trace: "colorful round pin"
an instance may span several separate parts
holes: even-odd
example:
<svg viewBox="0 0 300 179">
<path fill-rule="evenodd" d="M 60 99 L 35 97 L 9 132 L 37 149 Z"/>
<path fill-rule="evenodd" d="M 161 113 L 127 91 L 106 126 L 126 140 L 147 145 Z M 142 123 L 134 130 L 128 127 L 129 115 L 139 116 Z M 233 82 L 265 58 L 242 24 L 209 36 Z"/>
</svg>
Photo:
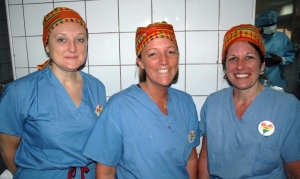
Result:
<svg viewBox="0 0 300 179">
<path fill-rule="evenodd" d="M 260 122 L 258 126 L 258 130 L 261 135 L 265 136 L 269 136 L 273 134 L 275 130 L 275 127 L 273 123 L 269 121 L 265 120 L 265 121 Z"/>
<path fill-rule="evenodd" d="M 188 138 L 188 143 L 190 144 L 194 141 L 195 137 L 195 135 L 196 135 L 194 130 L 193 130 L 189 133 Z"/>
</svg>

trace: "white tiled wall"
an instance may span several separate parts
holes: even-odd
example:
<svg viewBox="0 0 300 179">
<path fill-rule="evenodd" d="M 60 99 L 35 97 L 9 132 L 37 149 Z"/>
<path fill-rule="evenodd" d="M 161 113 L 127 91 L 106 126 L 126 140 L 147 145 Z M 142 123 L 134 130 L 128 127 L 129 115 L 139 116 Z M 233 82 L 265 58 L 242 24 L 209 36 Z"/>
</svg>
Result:
<svg viewBox="0 0 300 179">
<path fill-rule="evenodd" d="M 107 91 L 107 97 L 133 84 L 138 82 L 137 73 L 137 69 L 135 65 L 135 47 L 134 45 L 135 31 L 138 26 L 145 26 L 153 22 L 165 20 L 173 25 L 175 29 L 180 52 L 179 81 L 173 87 L 190 93 L 193 97 L 199 112 L 202 105 L 207 96 L 211 93 L 228 86 L 227 82 L 223 78 L 222 66 L 220 63 L 220 58 L 223 36 L 228 29 L 235 25 L 249 23 L 253 24 L 255 15 L 255 0 L 151 0 L 6 0 L 6 7 L 8 14 L 13 61 L 15 79 L 36 71 L 36 65 L 42 63 L 47 60 L 47 56 L 44 51 L 42 41 L 42 25 L 43 17 L 54 8 L 60 6 L 66 6 L 78 11 L 86 21 L 89 31 L 89 52 L 87 64 L 83 71 L 91 74 L 98 78 L 105 84 Z"/>
</svg>

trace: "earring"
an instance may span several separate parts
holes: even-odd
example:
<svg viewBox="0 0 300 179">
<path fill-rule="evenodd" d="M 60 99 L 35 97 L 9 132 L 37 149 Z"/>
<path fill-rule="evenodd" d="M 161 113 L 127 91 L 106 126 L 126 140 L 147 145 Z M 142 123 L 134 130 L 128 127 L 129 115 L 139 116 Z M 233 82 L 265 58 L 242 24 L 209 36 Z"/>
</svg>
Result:
<svg viewBox="0 0 300 179">
<path fill-rule="evenodd" d="M 264 73 L 264 71 L 262 71 L 261 70 L 260 75 L 263 75 Z"/>
</svg>

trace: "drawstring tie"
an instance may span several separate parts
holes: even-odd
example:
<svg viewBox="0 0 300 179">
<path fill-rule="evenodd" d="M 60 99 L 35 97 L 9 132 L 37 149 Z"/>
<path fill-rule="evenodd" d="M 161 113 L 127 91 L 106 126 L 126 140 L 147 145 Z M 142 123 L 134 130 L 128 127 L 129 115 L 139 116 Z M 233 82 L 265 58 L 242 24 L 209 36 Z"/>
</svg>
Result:
<svg viewBox="0 0 300 179">
<path fill-rule="evenodd" d="M 76 175 L 76 167 L 70 167 L 68 174 L 68 179 L 71 179 L 75 177 Z M 84 173 L 88 173 L 89 172 L 89 168 L 86 166 L 82 167 L 80 167 L 81 173 L 81 179 L 85 179 L 84 174 Z"/>
</svg>

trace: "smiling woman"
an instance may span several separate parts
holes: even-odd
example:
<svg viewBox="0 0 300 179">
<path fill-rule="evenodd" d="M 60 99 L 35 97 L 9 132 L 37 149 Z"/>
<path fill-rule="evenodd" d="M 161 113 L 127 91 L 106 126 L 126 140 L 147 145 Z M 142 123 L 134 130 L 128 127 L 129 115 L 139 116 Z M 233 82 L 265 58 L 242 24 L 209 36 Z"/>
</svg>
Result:
<svg viewBox="0 0 300 179">
<path fill-rule="evenodd" d="M 110 178 L 141 178 L 145 179 L 162 178 L 167 178 L 196 179 L 197 173 L 197 158 L 196 147 L 200 141 L 200 133 L 198 127 L 198 119 L 195 105 L 191 96 L 184 92 L 175 89 L 169 86 L 178 78 L 178 65 L 179 55 L 177 43 L 174 31 L 172 25 L 165 22 L 152 23 L 145 27 L 139 27 L 136 32 L 136 63 L 139 69 L 139 84 L 135 84 L 111 97 L 100 119 L 95 126 L 87 143 L 84 150 L 84 154 L 97 162 L 96 176 L 100 178 L 108 174 Z"/>
<path fill-rule="evenodd" d="M 259 76 L 263 73 L 265 65 L 261 61 L 259 54 L 254 47 L 253 47 L 246 41 L 238 41 L 231 45 L 228 49 L 226 57 L 225 73 L 232 86 L 237 89 L 241 90 L 245 90 L 250 89 L 254 86 L 258 86 L 256 87 L 263 89 L 263 85 L 259 81 Z"/>
<path fill-rule="evenodd" d="M 298 137 L 300 128 L 300 103 L 294 96 L 280 92 L 264 85 L 259 82 L 260 75 L 264 72 L 266 54 L 261 34 L 257 28 L 250 24 L 243 24 L 233 27 L 227 31 L 224 37 L 222 56 L 223 69 L 226 77 L 231 87 L 219 91 L 209 95 L 201 109 L 199 127 L 203 134 L 203 140 L 199 160 L 199 179 L 212 177 L 213 178 L 242 178 L 246 176 L 250 178 L 300 178 L 300 152 L 299 148 L 300 138 Z"/>
<path fill-rule="evenodd" d="M 78 178 L 94 179 L 96 165 L 92 160 L 82 155 L 82 149 L 95 123 L 98 119 L 103 108 L 106 104 L 106 97 L 104 85 L 97 79 L 79 70 L 84 66 L 86 60 L 88 37 L 86 24 L 79 14 L 75 11 L 69 8 L 63 7 L 58 7 L 51 11 L 44 17 L 43 26 L 43 43 L 46 51 L 50 59 L 46 61 L 43 65 L 39 65 L 39 71 L 26 76 L 6 85 L 3 96 L 0 102 L 0 151 L 6 164 L 14 179 L 53 178 Z"/>
<path fill-rule="evenodd" d="M 161 88 L 163 89 L 168 87 L 173 80 L 178 71 L 178 65 L 179 53 L 175 44 L 171 41 L 167 39 L 163 38 L 160 38 L 153 40 L 146 45 L 141 54 L 141 58 L 136 58 L 136 62 L 140 69 L 145 71 L 146 77 L 144 82 L 139 84 L 150 96 L 154 96 L 153 92 L 148 90 L 148 88 Z M 167 94 L 166 96 L 160 99 L 167 99 Z"/>
<path fill-rule="evenodd" d="M 55 28 L 49 36 L 47 45 L 45 49 L 49 56 L 52 62 L 51 64 L 51 68 L 54 73 L 60 73 L 55 71 L 59 70 L 61 72 L 76 72 L 80 66 L 84 64 L 87 54 L 87 33 L 85 29 L 81 26 L 76 23 L 65 22 L 67 23 L 62 24 Z"/>
</svg>

